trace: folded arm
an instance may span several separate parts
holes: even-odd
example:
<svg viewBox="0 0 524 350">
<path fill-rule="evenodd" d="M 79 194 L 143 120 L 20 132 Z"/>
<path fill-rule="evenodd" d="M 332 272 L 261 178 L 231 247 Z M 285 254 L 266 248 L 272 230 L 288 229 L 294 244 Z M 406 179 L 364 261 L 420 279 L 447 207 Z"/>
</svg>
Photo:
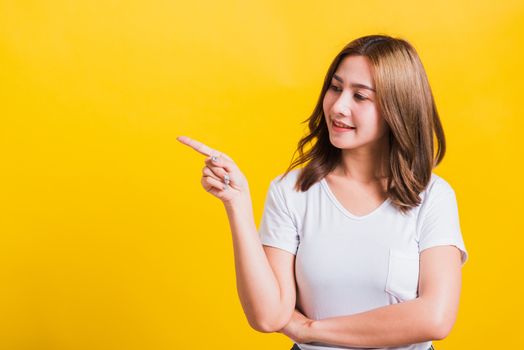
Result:
<svg viewBox="0 0 524 350">
<path fill-rule="evenodd" d="M 297 310 L 289 323 L 301 321 L 302 327 L 290 336 L 304 343 L 317 342 L 342 346 L 371 348 L 382 347 L 392 347 L 445 338 L 450 332 L 455 321 L 458 308 L 461 285 L 461 267 L 460 252 L 456 247 L 448 245 L 432 247 L 422 251 L 419 278 L 419 296 L 415 299 L 382 307 L 352 315 L 305 321 Z M 296 326 L 287 329 L 297 330 Z M 287 333 L 285 328 L 282 332 Z"/>
<path fill-rule="evenodd" d="M 423 299 L 418 298 L 405 302 L 391 305 L 352 315 L 329 318 L 311 322 L 307 334 L 308 342 L 318 342 L 336 345 L 355 347 L 391 347 L 427 341 L 440 338 L 441 328 L 432 316 L 431 305 Z"/>
</svg>

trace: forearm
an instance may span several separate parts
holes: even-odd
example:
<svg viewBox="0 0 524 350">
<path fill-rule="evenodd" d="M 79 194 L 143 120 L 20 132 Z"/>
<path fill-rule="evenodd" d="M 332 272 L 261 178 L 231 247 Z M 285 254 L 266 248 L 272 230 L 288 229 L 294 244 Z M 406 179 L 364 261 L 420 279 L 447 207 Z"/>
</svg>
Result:
<svg viewBox="0 0 524 350">
<path fill-rule="evenodd" d="M 281 314 L 280 287 L 266 256 L 262 246 L 254 220 L 250 196 L 246 196 L 235 204 L 225 206 L 227 213 L 232 234 L 237 290 L 243 310 L 250 324 L 254 329 L 265 332 L 271 331 L 273 325 L 280 322 Z"/>
<path fill-rule="evenodd" d="M 404 302 L 390 305 L 352 315 L 329 318 L 318 320 L 313 320 L 306 331 L 308 342 L 317 342 L 343 346 L 368 348 L 387 347 L 393 347 L 439 339 L 440 333 L 435 321 L 430 305 L 423 299 L 419 298 Z"/>
</svg>

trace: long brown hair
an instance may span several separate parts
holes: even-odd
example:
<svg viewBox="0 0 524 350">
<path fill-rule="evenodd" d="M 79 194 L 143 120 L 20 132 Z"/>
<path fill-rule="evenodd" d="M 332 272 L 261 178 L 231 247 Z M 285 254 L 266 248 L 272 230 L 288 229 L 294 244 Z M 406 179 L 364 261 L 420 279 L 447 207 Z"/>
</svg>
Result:
<svg viewBox="0 0 524 350">
<path fill-rule="evenodd" d="M 393 205 L 404 214 L 421 203 L 419 195 L 429 183 L 432 171 L 443 159 L 445 152 L 445 137 L 425 70 L 414 47 L 406 40 L 385 35 L 368 35 L 356 39 L 347 44 L 334 59 L 328 69 L 319 98 L 311 116 L 300 123 L 308 123 L 309 133 L 300 139 L 292 158 L 299 152 L 299 157 L 292 162 L 280 180 L 299 165 L 307 163 L 301 170 L 295 185 L 295 191 L 304 191 L 331 172 L 341 160 L 341 149 L 335 147 L 331 144 L 323 110 L 324 97 L 331 83 L 332 77 L 341 61 L 349 55 L 359 55 L 367 57 L 372 67 L 371 73 L 375 84 L 377 109 L 389 126 L 389 175 L 387 179 L 387 193 Z M 433 133 L 435 133 L 437 144 L 437 151 L 434 158 L 434 146 Z"/>
</svg>

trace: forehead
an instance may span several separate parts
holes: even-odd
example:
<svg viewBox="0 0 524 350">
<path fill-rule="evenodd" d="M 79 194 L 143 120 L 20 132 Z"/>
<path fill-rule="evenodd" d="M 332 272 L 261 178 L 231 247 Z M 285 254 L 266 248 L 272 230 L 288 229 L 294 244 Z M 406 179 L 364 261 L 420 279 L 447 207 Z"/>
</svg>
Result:
<svg viewBox="0 0 524 350">
<path fill-rule="evenodd" d="M 374 87 L 371 71 L 371 67 L 367 58 L 363 56 L 346 56 L 340 63 L 337 68 L 335 72 L 336 75 L 342 78 L 345 84 L 350 84 L 354 83 L 363 84 L 372 87 Z"/>
</svg>

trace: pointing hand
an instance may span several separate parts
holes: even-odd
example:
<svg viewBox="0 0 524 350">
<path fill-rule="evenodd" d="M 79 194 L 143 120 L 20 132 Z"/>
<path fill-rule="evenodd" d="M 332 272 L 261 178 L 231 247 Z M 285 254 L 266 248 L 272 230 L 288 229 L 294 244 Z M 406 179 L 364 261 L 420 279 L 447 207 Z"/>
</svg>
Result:
<svg viewBox="0 0 524 350">
<path fill-rule="evenodd" d="M 223 201 L 224 204 L 231 204 L 242 196 L 250 193 L 247 180 L 233 160 L 223 152 L 219 152 L 200 142 L 185 136 L 179 136 L 176 140 L 190 147 L 201 154 L 208 156 L 205 160 L 205 165 L 202 170 L 202 174 L 201 183 L 204 189 L 216 197 Z"/>
</svg>

